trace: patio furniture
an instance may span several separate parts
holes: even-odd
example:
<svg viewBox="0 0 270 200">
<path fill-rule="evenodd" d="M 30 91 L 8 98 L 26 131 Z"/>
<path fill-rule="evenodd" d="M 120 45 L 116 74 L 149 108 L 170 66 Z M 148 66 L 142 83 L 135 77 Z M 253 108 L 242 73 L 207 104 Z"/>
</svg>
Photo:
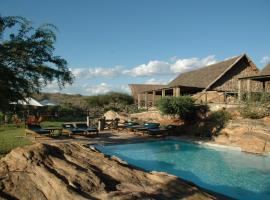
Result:
<svg viewBox="0 0 270 200">
<path fill-rule="evenodd" d="M 63 128 L 59 127 L 47 127 L 43 129 L 50 131 L 50 135 L 56 135 L 54 134 L 58 133 L 58 135 L 62 135 L 62 132 Z"/>
<path fill-rule="evenodd" d="M 36 124 L 27 124 L 27 128 L 25 130 L 25 135 L 27 136 L 28 134 L 39 135 L 44 135 L 48 134 L 49 136 L 50 132 L 51 131 L 43 129 L 40 125 Z"/>
<path fill-rule="evenodd" d="M 169 125 L 161 128 L 157 127 L 159 128 L 150 128 L 146 131 L 144 132 L 147 134 L 154 136 L 166 136 L 170 134 L 171 132 L 175 130 L 177 126 L 173 125 Z"/>
<path fill-rule="evenodd" d="M 83 129 L 79 129 L 74 126 L 73 123 L 66 123 L 62 124 L 63 129 L 62 132 L 63 133 L 70 134 L 68 135 L 75 134 L 81 134 L 85 132 Z"/>
<path fill-rule="evenodd" d="M 141 126 L 141 125 L 134 126 L 131 128 L 135 131 L 148 131 L 150 129 L 158 129 L 160 125 L 159 123 L 143 123 L 145 124 Z"/>
<path fill-rule="evenodd" d="M 97 128 L 93 127 L 86 126 L 88 125 L 85 123 L 75 123 L 76 128 L 81 129 L 79 130 L 84 130 L 84 133 L 88 135 L 92 133 L 94 133 L 98 136 L 99 131 L 98 130 Z"/>
</svg>

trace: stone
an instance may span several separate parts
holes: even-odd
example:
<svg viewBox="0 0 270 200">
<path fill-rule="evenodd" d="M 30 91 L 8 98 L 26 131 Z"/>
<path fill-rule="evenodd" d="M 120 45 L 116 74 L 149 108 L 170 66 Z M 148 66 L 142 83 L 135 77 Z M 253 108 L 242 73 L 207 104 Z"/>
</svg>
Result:
<svg viewBox="0 0 270 200">
<path fill-rule="evenodd" d="M 210 194 L 192 184 L 165 173 L 151 173 L 140 170 L 121 162 L 117 159 L 112 159 L 99 152 L 94 151 L 82 145 L 74 143 L 66 144 L 63 143 L 47 144 L 38 143 L 33 145 L 15 149 L 0 160 L 0 199 L 39 199 L 43 200 L 52 199 L 63 199 L 67 200 L 76 199 L 100 199 L 104 200 L 115 199 L 123 200 L 130 199 L 186 199 L 190 200 L 223 199 L 227 198 L 217 194 Z"/>
<path fill-rule="evenodd" d="M 263 140 L 256 137 L 252 135 L 247 136 L 243 137 L 242 136 L 241 140 L 238 140 L 236 144 L 240 146 L 243 152 L 244 151 L 249 153 L 262 154 L 263 154 L 265 150 L 266 142 Z"/>
<path fill-rule="evenodd" d="M 230 143 L 230 141 L 228 137 L 229 136 L 227 136 L 223 134 L 222 135 L 218 135 L 220 136 L 214 138 L 214 141 L 219 144 L 225 144 L 225 145 Z"/>
</svg>

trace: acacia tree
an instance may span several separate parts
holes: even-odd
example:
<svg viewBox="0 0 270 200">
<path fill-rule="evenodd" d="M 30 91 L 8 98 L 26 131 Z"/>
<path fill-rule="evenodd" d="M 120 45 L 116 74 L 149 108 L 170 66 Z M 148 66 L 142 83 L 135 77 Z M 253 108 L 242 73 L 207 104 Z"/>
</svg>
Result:
<svg viewBox="0 0 270 200">
<path fill-rule="evenodd" d="M 73 75 L 68 69 L 66 60 L 58 56 L 54 56 L 54 46 L 56 39 L 56 27 L 50 24 L 45 24 L 35 29 L 30 22 L 24 18 L 15 16 L 1 17 L 0 15 L 0 110 L 4 110 L 8 108 L 9 103 L 23 99 L 30 96 L 34 93 L 40 92 L 41 88 L 56 79 L 60 88 L 67 83 L 71 84 L 73 80 Z"/>
</svg>

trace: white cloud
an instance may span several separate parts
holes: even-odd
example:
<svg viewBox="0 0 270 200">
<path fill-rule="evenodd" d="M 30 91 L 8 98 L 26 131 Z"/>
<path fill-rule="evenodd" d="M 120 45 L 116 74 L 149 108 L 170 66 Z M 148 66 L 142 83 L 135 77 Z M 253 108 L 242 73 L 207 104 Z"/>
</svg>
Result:
<svg viewBox="0 0 270 200">
<path fill-rule="evenodd" d="M 130 70 L 128 70 L 129 74 L 132 76 L 149 76 L 158 74 L 162 74 L 166 73 L 166 74 L 170 73 L 170 64 L 167 62 L 155 60 L 154 61 L 150 61 L 146 64 L 142 64 L 133 68 Z"/>
<path fill-rule="evenodd" d="M 180 73 L 188 71 L 201 67 L 209 65 L 216 63 L 216 60 L 214 55 L 211 55 L 201 59 L 197 58 L 179 59 L 175 61 L 176 62 L 172 64 L 170 68 L 172 73 Z"/>
<path fill-rule="evenodd" d="M 112 90 L 111 89 L 110 86 L 106 83 L 100 83 L 102 84 L 94 85 L 90 85 L 92 86 L 86 85 L 84 87 L 85 93 L 87 93 L 89 95 L 103 94 L 108 92 Z"/>
<path fill-rule="evenodd" d="M 103 67 L 87 68 L 72 68 L 71 70 L 75 77 L 75 78 L 80 79 L 84 79 L 100 77 L 114 77 L 122 74 L 122 68 L 119 66 L 114 66 L 116 67 L 108 68 Z"/>
<path fill-rule="evenodd" d="M 262 57 L 262 58 L 260 62 L 261 63 L 266 64 L 270 62 L 270 56 L 266 56 Z"/>
<path fill-rule="evenodd" d="M 157 75 L 173 75 L 177 74 L 215 63 L 216 61 L 214 54 L 203 58 L 188 58 L 180 59 L 176 57 L 172 57 L 167 61 L 151 60 L 147 63 L 142 64 L 131 68 L 126 68 L 117 66 L 110 68 L 103 67 L 87 68 L 75 68 L 71 69 L 73 73 L 77 79 L 86 79 L 102 77 L 115 77 L 121 75 L 126 76 L 139 77 L 143 77 Z"/>
</svg>

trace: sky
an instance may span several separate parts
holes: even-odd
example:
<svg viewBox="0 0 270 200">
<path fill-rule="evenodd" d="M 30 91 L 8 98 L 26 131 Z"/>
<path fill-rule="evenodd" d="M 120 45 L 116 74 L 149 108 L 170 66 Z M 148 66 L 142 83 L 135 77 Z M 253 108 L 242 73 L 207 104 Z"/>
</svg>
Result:
<svg viewBox="0 0 270 200">
<path fill-rule="evenodd" d="M 87 95 L 94 95 L 113 91 L 131 93 L 127 84 L 132 83 L 166 84 L 172 80 L 181 73 L 221 61 L 228 58 L 246 53 L 260 69 L 270 62 L 270 0 L 206 0 L 202 1 L 198 0 L 97 0 L 45 0 L 0 0 L 0 15 L 5 16 L 22 16 L 32 21 L 34 28 L 44 23 L 52 23 L 58 27 L 55 54 L 65 58 L 68 62 L 68 66 L 75 76 L 75 80 L 72 86 L 68 85 L 60 91 L 55 81 L 42 90 L 45 92 L 57 92 Z"/>
</svg>

